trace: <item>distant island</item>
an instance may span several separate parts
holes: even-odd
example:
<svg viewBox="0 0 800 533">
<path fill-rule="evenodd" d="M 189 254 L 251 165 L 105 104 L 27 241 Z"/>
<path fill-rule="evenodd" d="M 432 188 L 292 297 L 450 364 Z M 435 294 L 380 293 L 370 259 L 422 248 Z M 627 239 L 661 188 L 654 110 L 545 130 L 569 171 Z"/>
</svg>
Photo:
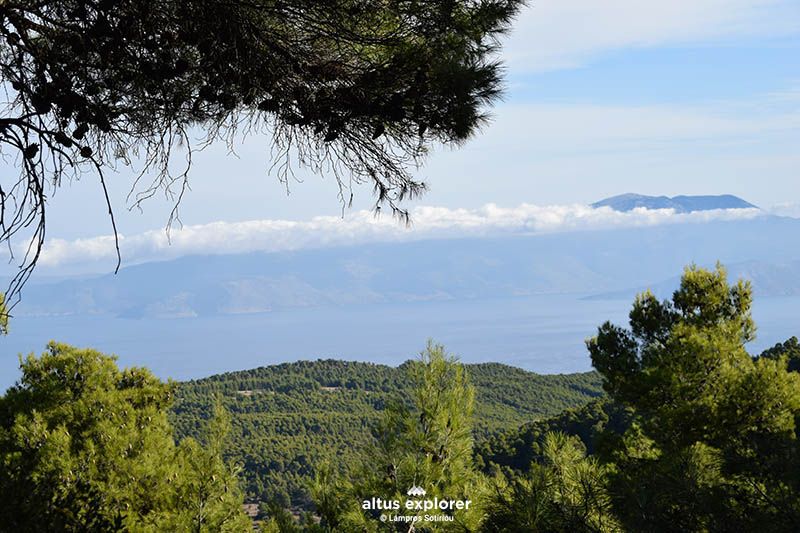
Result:
<svg viewBox="0 0 800 533">
<path fill-rule="evenodd" d="M 733 195 L 728 195 L 676 196 L 671 198 L 666 196 L 651 196 L 628 193 L 607 198 L 590 205 L 595 208 L 607 206 L 617 211 L 626 212 L 641 207 L 649 209 L 665 209 L 672 208 L 678 213 L 685 213 L 697 211 L 724 209 L 758 208 L 754 205 Z"/>
</svg>

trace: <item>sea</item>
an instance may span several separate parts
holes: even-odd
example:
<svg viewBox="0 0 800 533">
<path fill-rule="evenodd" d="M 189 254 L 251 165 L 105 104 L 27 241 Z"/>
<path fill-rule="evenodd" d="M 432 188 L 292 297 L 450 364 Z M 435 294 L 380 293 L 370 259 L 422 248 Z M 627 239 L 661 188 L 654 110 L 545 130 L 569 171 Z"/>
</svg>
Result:
<svg viewBox="0 0 800 533">
<path fill-rule="evenodd" d="M 149 318 L 134 319 L 103 315 L 21 316 L 12 318 L 9 335 L 0 339 L 0 391 L 12 386 L 21 376 L 18 356 L 41 352 L 50 340 L 117 354 L 119 366 L 145 366 L 162 379 L 187 380 L 228 372 L 299 360 L 338 359 L 392 365 L 417 357 L 430 338 L 466 363 L 499 362 L 543 374 L 582 372 L 592 369 L 585 343 L 606 320 L 625 326 L 632 299 L 586 300 L 584 294 L 544 294 L 509 298 L 416 302 L 333 307 L 296 308 L 265 313 L 165 319 Z M 800 295 L 756 299 L 752 310 L 759 337 L 747 347 L 752 355 L 800 333 Z"/>
</svg>

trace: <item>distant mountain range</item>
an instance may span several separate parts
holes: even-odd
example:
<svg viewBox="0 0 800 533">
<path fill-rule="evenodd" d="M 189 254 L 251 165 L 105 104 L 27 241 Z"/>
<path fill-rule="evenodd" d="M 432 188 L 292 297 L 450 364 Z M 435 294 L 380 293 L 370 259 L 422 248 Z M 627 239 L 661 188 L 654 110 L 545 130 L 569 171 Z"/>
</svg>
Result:
<svg viewBox="0 0 800 533">
<path fill-rule="evenodd" d="M 409 303 L 434 300 L 456 301 L 553 293 L 597 294 L 610 298 L 663 282 L 671 287 L 687 263 L 711 267 L 719 260 L 732 268 L 731 278 L 742 276 L 753 280 L 756 293 L 762 296 L 800 294 L 800 219 L 764 215 L 746 220 L 672 224 L 649 227 L 551 234 L 364 244 L 355 246 L 290 252 L 229 255 L 189 256 L 170 261 L 146 263 L 122 269 L 119 274 L 27 285 L 15 315 L 101 314 L 133 318 L 168 318 L 272 312 L 284 309 L 386 303 Z"/>
<path fill-rule="evenodd" d="M 749 280 L 755 296 L 800 296 L 800 261 L 774 264 L 756 260 L 725 265 L 728 272 L 728 279 L 730 283 L 740 279 Z M 675 290 L 679 287 L 681 276 L 677 275 L 664 280 L 645 285 L 597 294 L 584 298 L 588 300 L 622 299 L 631 301 L 634 296 L 647 290 L 651 291 L 658 299 L 665 299 L 670 298 Z"/>
<path fill-rule="evenodd" d="M 671 198 L 666 196 L 651 196 L 629 193 L 604 199 L 590 205 L 595 208 L 607 206 L 617 211 L 626 212 L 636 208 L 659 209 L 673 209 L 678 213 L 686 213 L 690 212 L 720 209 L 756 208 L 756 206 L 733 195 L 699 196 L 676 196 Z"/>
</svg>

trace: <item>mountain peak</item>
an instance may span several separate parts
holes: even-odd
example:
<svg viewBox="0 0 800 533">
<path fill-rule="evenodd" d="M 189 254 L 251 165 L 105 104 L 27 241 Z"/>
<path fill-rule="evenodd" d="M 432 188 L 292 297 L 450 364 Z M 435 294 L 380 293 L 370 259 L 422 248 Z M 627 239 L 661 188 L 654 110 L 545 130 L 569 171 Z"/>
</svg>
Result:
<svg viewBox="0 0 800 533">
<path fill-rule="evenodd" d="M 686 195 L 675 196 L 671 198 L 666 196 L 650 196 L 631 193 L 627 193 L 607 198 L 590 205 L 595 208 L 607 206 L 617 211 L 627 212 L 639 207 L 650 209 L 663 209 L 672 208 L 678 213 L 719 209 L 758 208 L 758 207 L 740 198 L 730 194 L 718 195 L 684 196 Z"/>
</svg>

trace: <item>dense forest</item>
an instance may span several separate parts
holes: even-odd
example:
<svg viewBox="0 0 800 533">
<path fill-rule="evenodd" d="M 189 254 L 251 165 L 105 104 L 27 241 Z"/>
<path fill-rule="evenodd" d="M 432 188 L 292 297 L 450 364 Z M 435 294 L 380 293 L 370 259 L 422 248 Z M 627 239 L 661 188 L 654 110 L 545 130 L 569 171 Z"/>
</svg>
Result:
<svg viewBox="0 0 800 533">
<path fill-rule="evenodd" d="M 388 401 L 398 398 L 407 400 L 411 389 L 407 376 L 410 360 L 399 367 L 333 360 L 317 360 L 283 364 L 224 374 L 178 384 L 170 417 L 178 439 L 199 436 L 205 420 L 210 417 L 217 398 L 233 418 L 226 456 L 243 467 L 244 487 L 250 500 L 311 508 L 308 485 L 317 465 L 324 461 L 336 465 L 350 465 L 371 436 L 371 429 L 379 420 Z M 580 406 L 603 394 L 597 372 L 561 375 L 540 375 L 498 363 L 466 365 L 466 371 L 476 391 L 473 433 L 476 440 L 482 440 L 519 427 L 522 423 L 552 416 L 568 408 Z"/>
</svg>

